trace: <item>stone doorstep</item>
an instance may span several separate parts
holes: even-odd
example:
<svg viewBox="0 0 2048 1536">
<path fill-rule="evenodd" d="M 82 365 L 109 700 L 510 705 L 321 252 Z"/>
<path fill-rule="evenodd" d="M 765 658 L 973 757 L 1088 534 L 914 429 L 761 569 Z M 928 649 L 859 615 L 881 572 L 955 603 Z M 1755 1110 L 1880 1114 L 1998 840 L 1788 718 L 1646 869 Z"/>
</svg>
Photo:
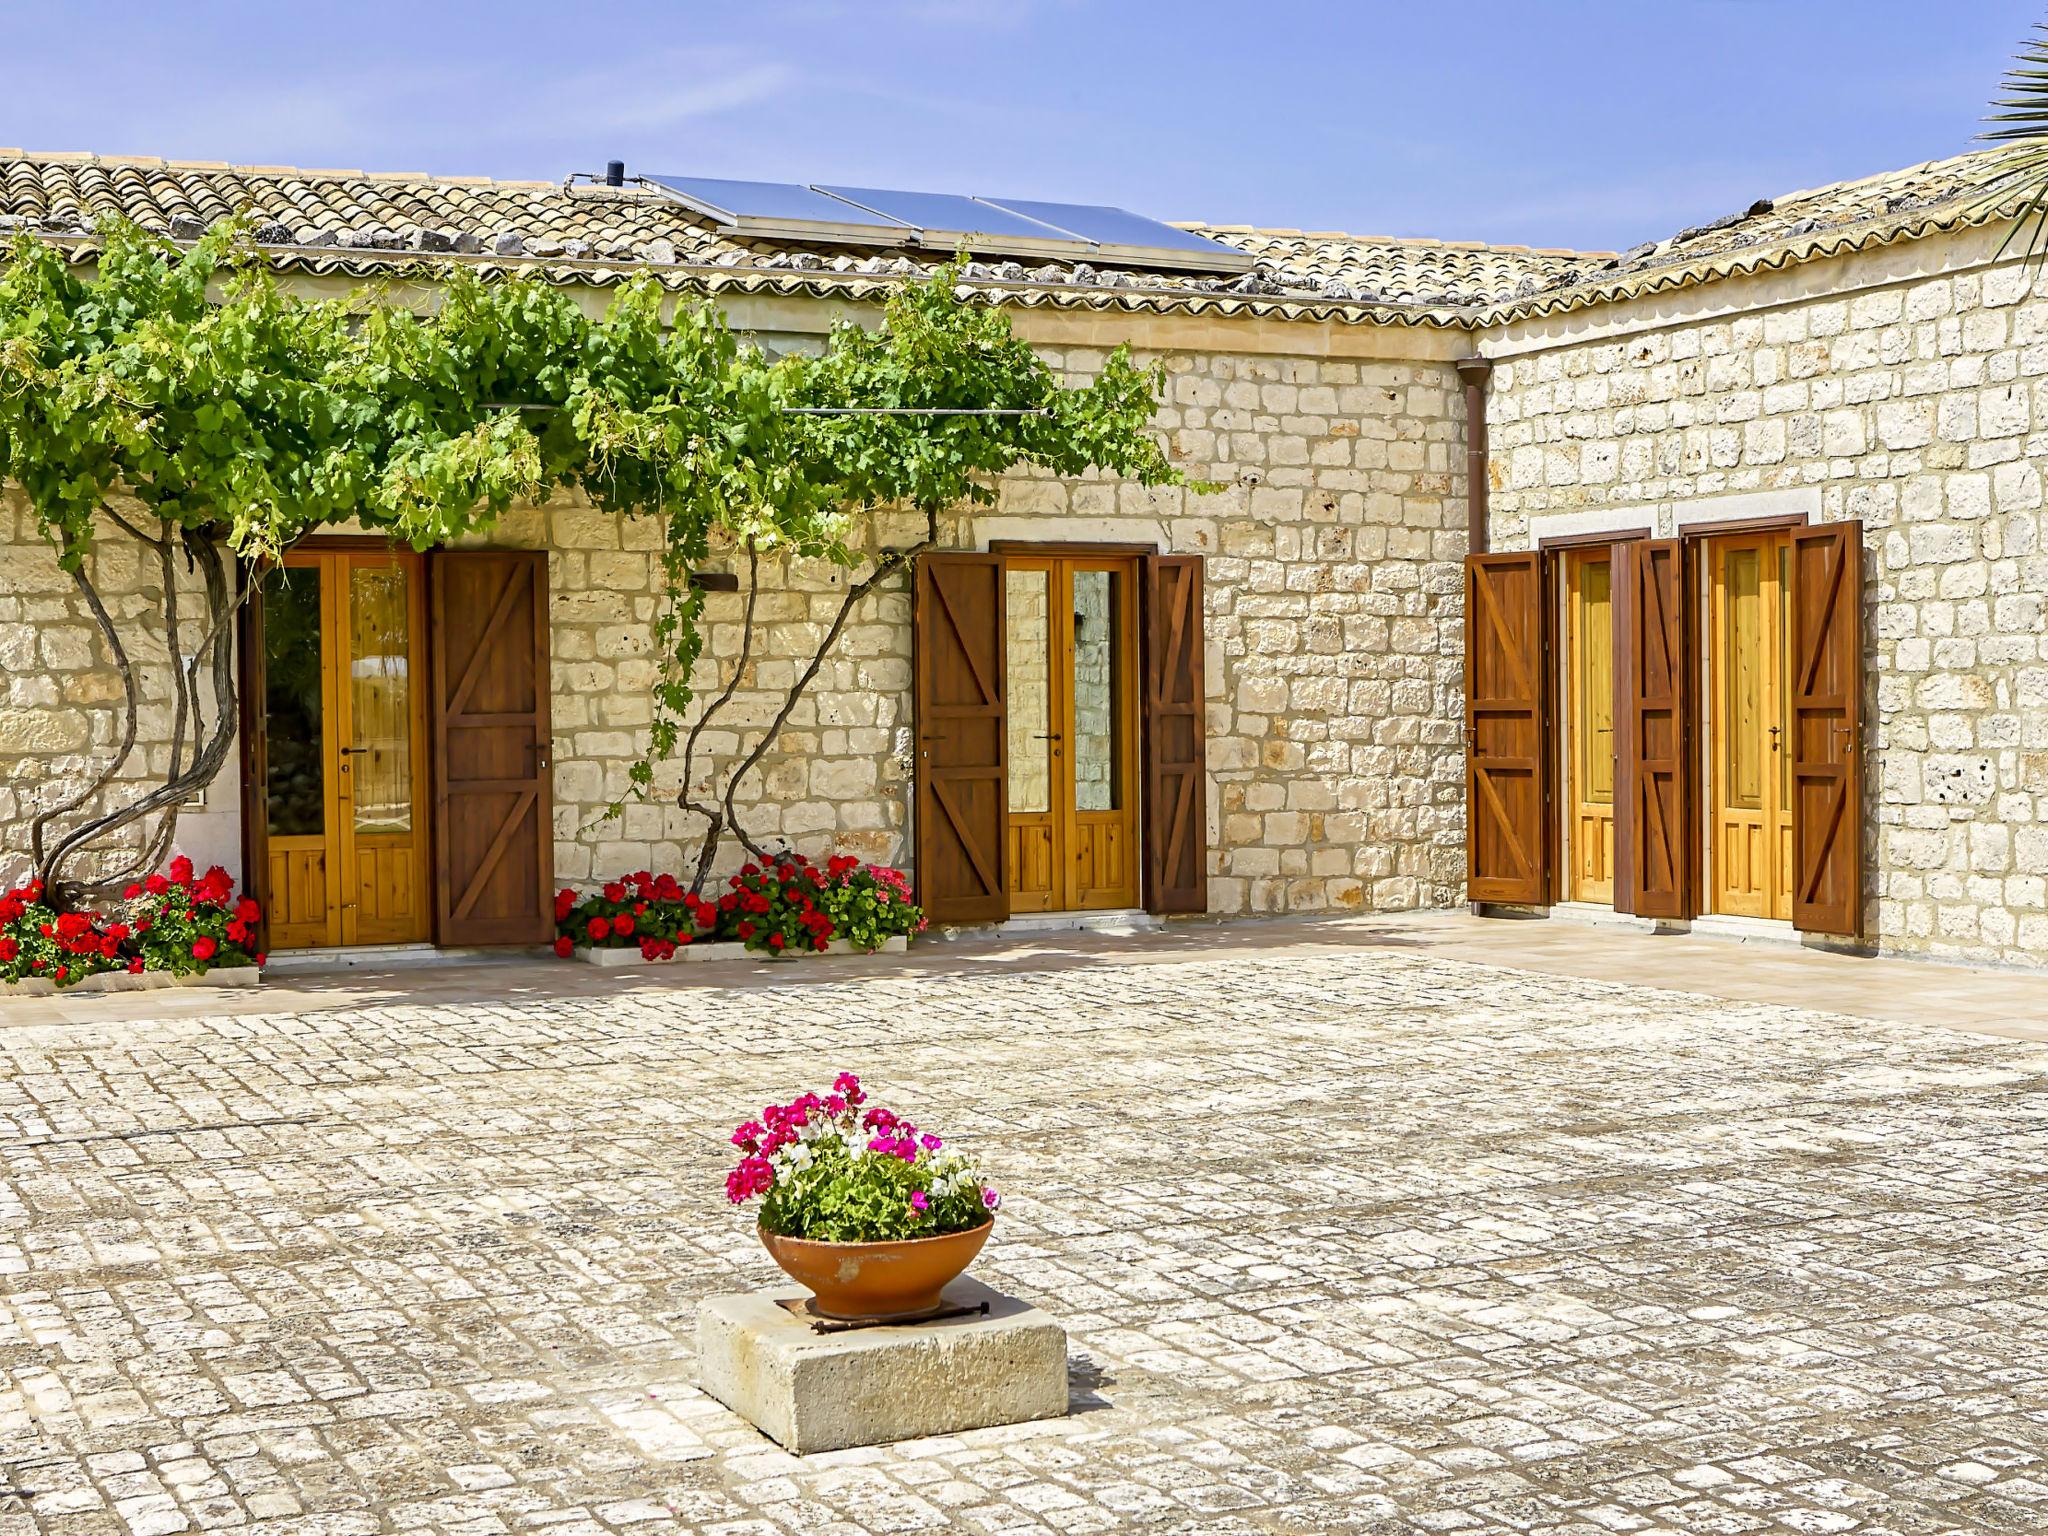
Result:
<svg viewBox="0 0 2048 1536">
<path fill-rule="evenodd" d="M 188 975 L 144 971 L 133 975 L 125 971 L 104 972 L 83 978 L 74 985 L 60 989 L 53 980 L 40 977 L 27 977 L 12 983 L 0 983 L 0 998 L 53 995 L 61 991 L 67 995 L 149 990 L 177 987 L 243 988 L 257 986 L 261 978 L 261 970 L 253 966 L 216 968 Z"/>
<path fill-rule="evenodd" d="M 947 1287 L 943 1300 L 954 1306 L 990 1305 L 988 1314 L 903 1326 L 883 1326 L 822 1335 L 776 1302 L 806 1292 L 788 1288 L 708 1297 L 699 1309 L 697 1346 L 699 1386 L 791 1452 L 802 1455 L 1062 1416 L 1068 1412 L 1067 1336 L 1062 1325 L 1036 1308 L 964 1276 Z"/>
<path fill-rule="evenodd" d="M 845 940 L 832 940 L 825 951 L 809 950 L 786 952 L 780 957 L 747 949 L 744 944 L 728 941 L 680 946 L 670 960 L 644 960 L 636 946 L 614 947 L 582 947 L 575 951 L 576 959 L 603 968 L 680 963 L 714 963 L 819 958 L 837 955 L 900 954 L 908 950 L 907 936 L 897 935 L 886 939 L 873 951 L 861 949 Z"/>
</svg>

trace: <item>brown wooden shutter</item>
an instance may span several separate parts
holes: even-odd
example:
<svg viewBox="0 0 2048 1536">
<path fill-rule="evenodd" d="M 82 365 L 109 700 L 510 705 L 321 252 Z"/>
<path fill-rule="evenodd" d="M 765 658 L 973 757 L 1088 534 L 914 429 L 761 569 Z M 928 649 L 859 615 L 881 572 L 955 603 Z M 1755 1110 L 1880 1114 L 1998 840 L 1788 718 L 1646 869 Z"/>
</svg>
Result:
<svg viewBox="0 0 2048 1536">
<path fill-rule="evenodd" d="M 1538 904 L 1548 901 L 1548 834 L 1544 787 L 1545 752 L 1542 560 L 1533 550 L 1468 556 L 1465 593 L 1468 901 Z"/>
<path fill-rule="evenodd" d="M 1794 861 L 1793 922 L 1799 930 L 1849 935 L 1860 934 L 1862 911 L 1862 822 L 1860 713 L 1863 684 L 1861 632 L 1861 522 L 1852 520 L 1796 529 L 1791 536 L 1791 754 Z"/>
<path fill-rule="evenodd" d="M 999 922 L 1009 917 L 1005 827 L 1007 764 L 1004 571 L 1001 556 L 978 553 L 931 553 L 917 559 L 914 589 L 914 706 L 917 737 L 915 808 L 915 879 L 919 901 L 930 921 L 946 923 Z"/>
<path fill-rule="evenodd" d="M 431 563 L 432 734 L 435 798 L 436 917 L 439 942 L 445 945 L 533 944 L 549 941 L 554 933 L 547 557 L 544 552 L 443 551 Z"/>
<path fill-rule="evenodd" d="M 1684 547 L 1680 540 L 1645 540 L 1628 547 L 1627 672 L 1629 692 L 1626 747 L 1630 901 L 1637 916 L 1689 918 L 1692 908 L 1688 744 L 1686 590 Z"/>
<path fill-rule="evenodd" d="M 257 900 L 262 912 L 254 934 L 257 951 L 268 950 L 271 895 L 269 889 L 268 722 L 267 673 L 263 634 L 262 579 L 269 569 L 267 565 L 241 575 L 251 586 L 237 616 L 239 750 L 241 775 L 241 887 L 244 894 Z"/>
<path fill-rule="evenodd" d="M 1147 556 L 1142 563 L 1144 594 L 1144 883 L 1147 910 L 1163 914 L 1197 914 L 1207 911 L 1208 819 L 1205 741 L 1205 695 L 1202 556 L 1194 555 Z"/>
</svg>

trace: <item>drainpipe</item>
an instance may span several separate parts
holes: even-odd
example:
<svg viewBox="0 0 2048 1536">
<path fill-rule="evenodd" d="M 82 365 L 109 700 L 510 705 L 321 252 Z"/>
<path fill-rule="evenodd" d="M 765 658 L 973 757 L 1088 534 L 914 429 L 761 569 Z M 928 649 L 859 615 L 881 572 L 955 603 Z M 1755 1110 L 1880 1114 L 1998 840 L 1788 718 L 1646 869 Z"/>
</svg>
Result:
<svg viewBox="0 0 2048 1536">
<path fill-rule="evenodd" d="M 1489 359 L 1475 356 L 1457 360 L 1454 365 L 1463 388 L 1466 429 L 1466 463 L 1469 553 L 1485 553 L 1488 548 L 1489 489 L 1486 405 L 1487 384 L 1493 365 Z"/>
</svg>

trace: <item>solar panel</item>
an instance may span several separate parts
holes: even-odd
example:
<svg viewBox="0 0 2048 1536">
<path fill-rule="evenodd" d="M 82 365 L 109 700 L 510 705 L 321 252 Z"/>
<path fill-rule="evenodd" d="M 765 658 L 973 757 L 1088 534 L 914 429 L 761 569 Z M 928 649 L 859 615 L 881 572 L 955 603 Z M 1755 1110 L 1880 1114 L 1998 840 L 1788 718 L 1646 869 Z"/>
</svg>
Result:
<svg viewBox="0 0 2048 1536">
<path fill-rule="evenodd" d="M 1005 198 L 987 198 L 982 201 L 1067 232 L 1098 247 L 1103 255 L 1129 256 L 1175 253 L 1233 270 L 1248 270 L 1253 264 L 1252 257 L 1219 243 L 1114 206 L 1084 205 Z"/>
<path fill-rule="evenodd" d="M 925 244 L 1027 253 L 1042 247 L 1048 255 L 1071 256 L 1074 237 L 1068 232 L 978 199 L 955 195 L 820 184 L 817 190 L 919 228 Z"/>
<path fill-rule="evenodd" d="M 738 236 L 835 244 L 894 246 L 913 244 L 948 253 L 963 248 L 980 255 L 1008 255 L 1067 261 L 1090 259 L 1129 265 L 1231 272 L 1251 270 L 1255 260 L 1243 252 L 1120 208 L 849 186 L 780 183 L 679 176 L 642 177 Z"/>
<path fill-rule="evenodd" d="M 863 208 L 805 185 L 698 177 L 650 176 L 643 179 L 666 190 L 690 206 L 741 233 L 800 238 L 849 239 L 865 243 L 900 244 L 912 231 L 912 225 Z"/>
</svg>

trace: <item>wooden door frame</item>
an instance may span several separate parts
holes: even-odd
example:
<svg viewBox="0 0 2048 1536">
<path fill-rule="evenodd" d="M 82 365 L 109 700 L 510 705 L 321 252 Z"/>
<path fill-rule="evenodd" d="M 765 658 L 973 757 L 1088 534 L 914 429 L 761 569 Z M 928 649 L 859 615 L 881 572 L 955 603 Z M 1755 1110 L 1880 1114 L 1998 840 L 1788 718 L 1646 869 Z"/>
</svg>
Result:
<svg viewBox="0 0 2048 1536">
<path fill-rule="evenodd" d="M 1116 632 L 1113 662 L 1124 684 L 1115 721 L 1119 768 L 1117 787 L 1132 863 L 1131 904 L 1143 904 L 1146 831 L 1143 798 L 1140 645 L 1142 559 L 1158 552 L 1155 544 L 1066 541 L 990 540 L 988 553 L 998 558 L 1005 582 L 1011 568 L 1045 570 L 1048 582 L 1048 716 L 1066 751 L 1067 774 L 1053 773 L 1048 802 L 1056 877 L 1055 904 L 1069 894 L 1078 902 L 1081 892 L 1065 890 L 1079 813 L 1071 773 L 1075 726 L 1072 660 L 1076 654 L 1072 609 L 1073 577 L 1077 567 L 1109 570 L 1125 577 L 1125 601 Z M 1007 770 L 1002 788 L 1005 840 L 1009 830 Z M 1091 910 L 1079 905 L 1054 905 L 1044 910 L 1056 913 Z M 1006 664 L 1008 635 L 1005 629 L 1003 656 Z"/>
<path fill-rule="evenodd" d="M 1625 555 L 1618 546 L 1633 545 L 1653 536 L 1647 527 L 1544 536 L 1534 544 L 1542 565 L 1540 578 L 1547 594 L 1546 611 L 1554 609 L 1563 592 L 1566 556 L 1602 547 L 1609 551 L 1616 763 L 1614 773 L 1615 839 L 1611 910 L 1624 914 L 1633 912 L 1632 863 L 1633 816 L 1628 814 L 1633 788 L 1630 755 L 1621 750 L 1623 728 L 1630 700 L 1632 653 L 1628 644 L 1632 582 L 1625 579 Z M 1544 708 L 1549 717 L 1549 740 L 1569 748 L 1559 691 L 1561 670 L 1554 655 L 1545 667 Z M 1572 900 L 1568 859 L 1551 860 L 1548 898 L 1554 903 Z M 1559 781 L 1554 792 L 1545 791 L 1554 819 L 1569 814 L 1567 799 L 1568 784 Z M 1545 638 L 1555 641 L 1563 636 L 1552 612 Z M 1547 772 L 1556 778 L 1560 766 L 1553 761 Z M 1571 661 L 1567 654 L 1562 659 L 1567 669 Z"/>
<path fill-rule="evenodd" d="M 261 583 L 274 569 L 290 565 L 293 555 L 385 553 L 410 561 L 415 574 L 407 598 L 414 629 L 412 646 L 422 671 L 413 695 L 416 834 L 432 841 L 437 768 L 420 719 L 432 682 L 432 645 L 426 631 L 427 556 L 376 535 L 315 534 L 296 540 L 276 561 L 266 561 L 252 579 L 257 583 L 239 617 L 236 667 L 240 737 L 238 753 L 243 776 L 241 836 L 242 887 L 263 909 L 258 941 L 267 949 L 270 937 L 267 709 Z M 415 855 L 420 894 L 429 917 L 428 941 L 439 941 L 433 920 L 435 865 L 429 844 Z M 327 618 L 323 612 L 323 645 Z M 323 731 L 327 717 L 323 699 Z"/>
<path fill-rule="evenodd" d="M 1692 911 L 1699 916 L 1722 916 L 1712 910 L 1714 874 L 1710 862 L 1699 855 L 1712 845 L 1712 818 L 1710 764 L 1712 753 L 1712 649 L 1714 638 L 1712 543 L 1723 538 L 1790 534 L 1796 530 L 1820 525 L 1805 513 L 1791 513 L 1678 526 L 1676 535 L 1686 550 L 1685 583 L 1695 606 L 1685 639 L 1689 687 L 1688 716 L 1694 727 L 1690 753 L 1694 792 L 1688 799 L 1688 840 L 1694 862 L 1690 877 Z M 1794 925 L 1789 917 L 1744 920 Z"/>
</svg>

